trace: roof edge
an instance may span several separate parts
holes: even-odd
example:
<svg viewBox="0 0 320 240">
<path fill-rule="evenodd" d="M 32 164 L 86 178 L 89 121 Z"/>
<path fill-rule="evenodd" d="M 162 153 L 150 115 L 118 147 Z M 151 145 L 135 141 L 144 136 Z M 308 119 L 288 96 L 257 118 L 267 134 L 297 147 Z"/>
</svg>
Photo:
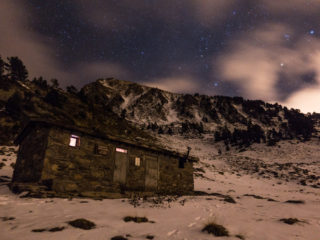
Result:
<svg viewBox="0 0 320 240">
<path fill-rule="evenodd" d="M 36 125 L 40 125 L 50 127 L 56 127 L 72 131 L 78 132 L 98 138 L 105 139 L 122 142 L 129 145 L 145 149 L 147 149 L 178 157 L 185 157 L 185 154 L 175 151 L 170 150 L 160 146 L 156 145 L 156 147 L 144 144 L 140 142 L 135 142 L 131 140 L 109 135 L 104 133 L 98 132 L 92 129 L 77 127 L 79 126 L 72 126 L 57 122 L 51 122 L 46 120 L 40 119 L 30 119 L 25 125 L 20 133 L 14 141 L 14 145 L 19 145 L 23 140 L 26 136 L 30 130 L 30 128 Z M 188 161 L 195 162 L 199 161 L 199 158 L 192 156 L 188 156 Z"/>
</svg>

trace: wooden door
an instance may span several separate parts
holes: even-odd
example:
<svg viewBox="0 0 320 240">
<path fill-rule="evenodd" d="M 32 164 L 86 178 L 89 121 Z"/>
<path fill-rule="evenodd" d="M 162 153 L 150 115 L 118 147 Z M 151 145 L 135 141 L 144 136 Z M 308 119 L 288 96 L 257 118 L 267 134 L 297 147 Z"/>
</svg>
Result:
<svg viewBox="0 0 320 240">
<path fill-rule="evenodd" d="M 117 182 L 124 185 L 126 184 L 127 171 L 128 161 L 128 156 L 126 153 L 116 152 L 115 153 L 115 164 L 114 175 L 114 179 L 113 177 L 114 182 Z"/>
<path fill-rule="evenodd" d="M 158 158 L 155 156 L 150 156 L 146 155 L 145 157 L 146 165 L 146 172 L 145 185 L 145 189 L 148 190 L 157 190 L 158 184 L 158 174 L 159 176 Z"/>
</svg>

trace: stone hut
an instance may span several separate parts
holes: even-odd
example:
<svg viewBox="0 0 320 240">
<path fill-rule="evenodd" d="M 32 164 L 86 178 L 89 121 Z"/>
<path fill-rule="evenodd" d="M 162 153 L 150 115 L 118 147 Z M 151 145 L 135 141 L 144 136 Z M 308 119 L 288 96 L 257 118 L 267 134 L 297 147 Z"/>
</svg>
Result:
<svg viewBox="0 0 320 240">
<path fill-rule="evenodd" d="M 187 194 L 192 192 L 194 187 L 193 174 L 193 162 L 198 160 L 189 156 L 189 148 L 187 155 L 167 150 L 155 144 L 148 144 L 105 134 L 97 133 L 92 130 L 43 121 L 30 121 L 17 138 L 15 143 L 20 145 L 11 185 L 11 189 L 15 192 L 28 191 L 34 196 L 45 196 L 68 197 L 72 196 L 116 198 L 129 196 L 134 192 L 151 195 L 158 194 Z"/>
</svg>

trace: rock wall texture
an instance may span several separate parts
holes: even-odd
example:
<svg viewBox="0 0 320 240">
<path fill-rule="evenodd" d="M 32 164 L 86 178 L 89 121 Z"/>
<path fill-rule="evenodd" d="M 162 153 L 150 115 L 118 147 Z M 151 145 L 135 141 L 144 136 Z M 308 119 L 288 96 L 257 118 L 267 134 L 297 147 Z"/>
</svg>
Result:
<svg viewBox="0 0 320 240">
<path fill-rule="evenodd" d="M 43 163 L 44 155 L 46 150 L 48 135 L 48 129 L 43 128 L 39 127 L 34 127 L 29 133 L 20 144 L 18 155 L 14 171 L 13 178 L 13 182 L 38 182 L 41 177 L 41 172 L 43 167 Z"/>
</svg>

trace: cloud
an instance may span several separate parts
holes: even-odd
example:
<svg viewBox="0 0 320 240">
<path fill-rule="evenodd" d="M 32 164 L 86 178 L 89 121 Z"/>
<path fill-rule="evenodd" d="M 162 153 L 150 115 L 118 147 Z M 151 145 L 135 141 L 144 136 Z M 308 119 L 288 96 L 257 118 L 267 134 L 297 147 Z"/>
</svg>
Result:
<svg viewBox="0 0 320 240">
<path fill-rule="evenodd" d="M 95 62 L 91 63 L 80 63 L 71 70 L 75 73 L 75 78 L 79 79 L 78 84 L 84 84 L 100 78 L 115 77 L 113 78 L 121 79 L 125 79 L 129 78 L 130 74 L 126 69 L 119 64 L 117 64 L 109 62 Z"/>
<path fill-rule="evenodd" d="M 290 108 L 296 108 L 301 109 L 301 111 L 305 113 L 310 112 L 310 113 L 315 112 L 320 113 L 320 83 L 317 87 L 303 89 L 293 94 L 284 102 L 282 102 L 282 104 Z"/>
<path fill-rule="evenodd" d="M 194 9 L 194 13 L 199 22 L 204 25 L 211 26 L 217 24 L 223 20 L 229 15 L 231 15 L 232 11 L 232 7 L 236 6 L 238 3 L 238 1 L 232 0 L 225 1 L 219 0 L 192 0 L 191 3 L 192 4 Z"/>
<path fill-rule="evenodd" d="M 169 0 L 155 1 L 126 0 L 118 1 L 93 0 L 89 2 L 84 0 L 76 2 L 76 8 L 84 17 L 86 21 L 95 27 L 99 26 L 104 28 L 104 30 L 113 30 L 120 31 L 133 29 L 127 26 L 135 27 L 143 23 L 146 19 L 150 19 L 160 21 L 171 26 L 181 25 L 188 20 L 195 20 L 200 24 L 210 26 L 220 23 L 228 14 L 231 14 L 231 7 L 236 5 L 239 1 L 233 0 L 224 1 L 218 0 L 197 0 L 173 1 Z"/>
<path fill-rule="evenodd" d="M 0 52 L 3 57 L 8 56 L 17 56 L 22 59 L 29 72 L 29 78 L 41 76 L 45 77 L 46 79 L 57 78 L 62 86 L 66 86 L 72 84 L 79 86 L 92 81 L 96 79 L 110 76 L 120 78 L 127 78 L 129 74 L 121 65 L 109 62 L 89 62 L 91 63 L 80 62 L 74 66 L 70 66 L 68 70 L 63 70 L 67 68 L 60 65 L 59 60 L 54 51 L 55 47 L 53 42 L 50 41 L 43 36 L 31 30 L 30 29 L 28 20 L 28 7 L 20 3 L 18 4 L 14 1 L 8 0 L 4 0 L 0 2 L 0 29 Z"/>
<path fill-rule="evenodd" d="M 279 0 L 275 1 L 265 0 L 261 0 L 261 1 L 267 9 L 273 13 L 281 14 L 285 13 L 286 14 L 293 14 L 295 15 L 300 14 L 304 14 L 308 15 L 317 14 L 319 13 L 320 6 L 320 2 L 317 0 L 289 0 L 291 1 L 285 0 Z"/>
<path fill-rule="evenodd" d="M 315 87 L 319 86 L 320 66 L 320 54 L 313 49 L 319 49 L 320 45 L 320 41 L 315 38 L 309 38 L 310 42 L 303 38 L 299 38 L 296 42 L 288 42 L 283 36 L 283 34 L 289 32 L 293 34 L 295 30 L 284 24 L 266 24 L 250 34 L 240 36 L 235 40 L 230 42 L 231 50 L 221 55 L 216 64 L 221 75 L 224 80 L 237 85 L 244 97 L 252 99 L 260 99 L 268 101 L 281 101 L 286 103 L 286 99 L 283 99 L 283 94 L 290 104 L 296 102 L 292 99 L 302 98 L 308 91 L 311 83 Z M 315 82 L 309 83 L 303 81 L 302 76 L 311 72 L 315 74 Z M 313 105 L 304 101 L 304 105 L 297 105 L 304 111 Z M 300 95 L 299 91 L 302 91 Z M 296 98 L 294 94 L 297 94 Z"/>
<path fill-rule="evenodd" d="M 194 93 L 199 87 L 196 80 L 194 79 L 190 76 L 173 76 L 175 77 L 170 77 L 155 79 L 151 81 L 142 83 L 143 84 L 150 87 L 154 87 L 157 88 L 171 92 L 178 93 Z"/>
<path fill-rule="evenodd" d="M 48 78 L 62 78 L 66 79 L 70 76 L 67 72 L 62 70 L 59 66 L 57 59 L 54 58 L 55 54 L 49 46 L 52 44 L 49 40 L 38 34 L 30 30 L 28 24 L 27 7 L 21 3 L 17 4 L 16 1 L 4 0 L 0 2 L 0 46 L 0 52 L 2 57 L 9 56 L 17 56 L 23 60 L 29 71 L 29 76 L 44 76 Z"/>
</svg>

